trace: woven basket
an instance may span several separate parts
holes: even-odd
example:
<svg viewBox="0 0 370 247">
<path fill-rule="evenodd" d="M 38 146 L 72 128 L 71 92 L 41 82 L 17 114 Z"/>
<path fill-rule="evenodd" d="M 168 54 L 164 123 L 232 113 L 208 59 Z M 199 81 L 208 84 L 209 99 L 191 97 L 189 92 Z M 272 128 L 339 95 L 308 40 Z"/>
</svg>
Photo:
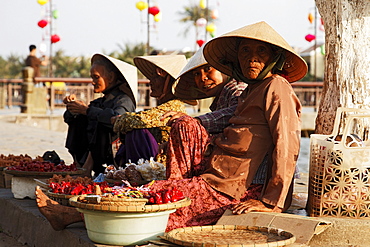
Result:
<svg viewBox="0 0 370 247">
<path fill-rule="evenodd" d="M 102 201 L 98 204 L 86 203 L 78 201 L 79 196 L 75 196 L 69 199 L 70 206 L 71 205 L 78 208 L 91 210 L 113 212 L 136 213 L 165 211 L 179 208 L 189 206 L 191 202 L 190 198 L 186 198 L 177 202 L 164 204 L 146 205 L 147 199 L 136 199 L 134 198 L 124 199 L 113 201 L 115 200 L 107 200 L 102 198 Z"/>
<path fill-rule="evenodd" d="M 9 168 L 5 168 L 4 171 L 9 174 L 20 177 L 53 177 L 54 174 L 61 175 L 72 175 L 70 176 L 76 175 L 84 174 L 85 170 L 84 168 L 77 168 L 77 170 L 76 171 L 72 171 L 54 172 L 45 172 L 27 171 L 9 170 L 7 169 Z"/>
<path fill-rule="evenodd" d="M 76 195 L 70 195 L 64 194 L 54 193 L 49 190 L 48 192 L 47 190 L 47 194 L 49 198 L 65 206 L 69 206 L 69 199 L 75 196 Z"/>
<path fill-rule="evenodd" d="M 207 226 L 188 227 L 175 229 L 165 234 L 163 238 L 171 242 L 181 246 L 204 247 L 212 247 L 216 246 L 221 247 L 229 247 L 231 246 L 236 247 L 240 246 L 245 247 L 250 247 L 285 246 L 294 243 L 296 239 L 294 235 L 285 231 L 266 227 L 248 226 L 226 225 L 213 225 Z"/>
</svg>

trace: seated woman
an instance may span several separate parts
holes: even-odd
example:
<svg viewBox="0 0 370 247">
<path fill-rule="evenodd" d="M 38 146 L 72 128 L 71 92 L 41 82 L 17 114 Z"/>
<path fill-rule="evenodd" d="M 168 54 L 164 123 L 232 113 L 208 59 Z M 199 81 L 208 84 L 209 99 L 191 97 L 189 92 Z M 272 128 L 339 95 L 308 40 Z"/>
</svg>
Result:
<svg viewBox="0 0 370 247">
<path fill-rule="evenodd" d="M 86 170 L 86 175 L 91 176 L 92 169 L 97 174 L 104 171 L 102 164 L 113 164 L 113 157 L 111 144 L 114 138 L 113 126 L 110 121 L 111 117 L 129 112 L 134 112 L 136 107 L 137 77 L 137 69 L 133 66 L 114 58 L 100 54 L 95 54 L 91 59 L 91 66 L 90 73 L 94 89 L 94 93 L 101 93 L 105 96 L 92 100 L 88 106 L 82 100 L 77 100 L 75 95 L 70 95 L 64 98 L 63 102 L 66 104 L 66 110 L 64 114 L 64 120 L 68 125 L 68 133 L 66 141 L 66 147 L 73 157 L 75 162 L 82 165 Z"/>
<path fill-rule="evenodd" d="M 183 192 L 185 196 L 191 198 L 192 202 L 190 206 L 178 209 L 170 215 L 166 231 L 181 227 L 215 224 L 222 215 L 226 209 L 232 209 L 235 214 L 245 213 L 250 211 L 281 212 L 289 207 L 290 203 L 288 199 L 292 191 L 292 184 L 295 165 L 299 154 L 300 136 L 300 117 L 301 105 L 289 82 L 300 80 L 307 72 L 307 66 L 303 59 L 298 55 L 294 51 L 277 32 L 264 22 L 260 22 L 242 28 L 221 36 L 212 40 L 205 46 L 204 53 L 206 60 L 216 69 L 248 83 L 248 87 L 239 98 L 237 108 L 230 120 L 230 125 L 220 134 L 214 137 L 210 145 L 210 155 L 202 158 L 206 162 L 200 162 L 198 166 L 204 166 L 200 170 L 205 170 L 199 176 L 185 177 L 181 174 L 177 175 L 180 179 L 155 181 L 151 186 L 152 190 L 157 191 L 162 189 L 175 187 Z M 46 199 L 40 190 L 36 190 L 37 202 L 40 209 L 51 211 L 52 204 L 59 213 L 68 215 L 78 212 L 73 208 L 74 212 Z M 258 168 L 265 157 L 267 157 L 267 176 L 262 193 L 258 194 L 260 187 L 251 184 Z M 82 216 L 75 215 L 75 217 L 69 217 L 68 220 L 48 218 L 54 227 L 63 228 Z M 195 174 L 191 170 L 188 174 Z"/>
<path fill-rule="evenodd" d="M 166 152 L 167 156 L 167 164 L 166 175 L 167 179 L 180 179 L 183 177 L 193 176 L 197 174 L 187 174 L 189 171 L 200 172 L 196 169 L 188 169 L 192 167 L 198 168 L 211 136 L 222 132 L 224 128 L 229 125 L 229 120 L 232 116 L 236 108 L 239 96 L 246 89 L 247 83 L 237 81 L 215 69 L 208 64 L 203 55 L 203 45 L 191 58 L 180 74 L 175 87 L 174 94 L 181 99 L 191 99 L 196 100 L 215 97 L 210 107 L 211 112 L 193 118 L 182 112 L 177 112 L 173 110 L 163 115 L 163 119 L 171 117 L 167 124 L 170 126 L 176 121 L 175 129 L 171 130 L 171 137 L 168 143 Z M 179 171 L 174 171 L 171 169 L 179 169 Z M 181 177 L 177 177 L 180 173 Z"/>
<path fill-rule="evenodd" d="M 137 67 L 150 81 L 150 96 L 157 99 L 159 106 L 155 107 L 151 109 L 135 113 L 126 113 L 113 118 L 114 126 L 114 131 L 122 136 L 122 144 L 116 155 L 116 161 L 119 166 L 123 166 L 130 161 L 135 163 L 141 158 L 149 160 L 152 157 L 157 157 L 159 144 L 167 141 L 170 127 L 166 125 L 168 118 L 163 121 L 159 120 L 166 111 L 175 110 L 181 112 L 186 113 L 185 102 L 196 105 L 195 101 L 184 101 L 176 99 L 172 92 L 172 86 L 179 73 L 186 63 L 186 57 L 183 55 L 154 55 L 152 56 L 145 56 L 135 57 L 134 62 Z M 165 157 L 161 156 L 156 158 L 163 162 Z"/>
</svg>

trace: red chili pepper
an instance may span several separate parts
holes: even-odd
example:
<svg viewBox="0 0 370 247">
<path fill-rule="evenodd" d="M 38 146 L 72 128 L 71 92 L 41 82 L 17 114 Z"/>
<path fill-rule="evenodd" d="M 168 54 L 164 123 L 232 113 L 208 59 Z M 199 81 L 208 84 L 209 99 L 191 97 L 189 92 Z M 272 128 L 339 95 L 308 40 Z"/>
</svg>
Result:
<svg viewBox="0 0 370 247">
<path fill-rule="evenodd" d="M 164 190 L 160 193 L 162 194 L 162 199 L 163 203 L 170 203 L 172 199 L 172 194 L 170 190 Z"/>
<path fill-rule="evenodd" d="M 156 194 L 155 192 L 155 204 L 163 204 L 162 195 L 162 193 L 161 192 L 157 192 Z"/>
</svg>

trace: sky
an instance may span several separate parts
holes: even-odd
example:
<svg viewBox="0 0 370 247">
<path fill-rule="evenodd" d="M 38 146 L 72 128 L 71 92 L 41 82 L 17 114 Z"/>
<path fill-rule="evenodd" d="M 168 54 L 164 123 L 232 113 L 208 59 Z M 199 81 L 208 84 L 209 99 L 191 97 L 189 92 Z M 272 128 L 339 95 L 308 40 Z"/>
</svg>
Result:
<svg viewBox="0 0 370 247">
<path fill-rule="evenodd" d="M 140 0 L 52 0 L 52 9 L 59 12 L 58 18 L 53 20 L 53 29 L 52 33 L 60 36 L 60 41 L 52 45 L 51 51 L 63 50 L 65 55 L 72 56 L 91 56 L 95 53 L 109 53 L 115 51 L 120 51 L 120 47 L 129 44 L 147 43 L 147 19 L 146 10 L 141 11 L 136 8 L 136 3 Z M 218 10 L 218 17 L 215 21 L 216 30 L 215 37 L 247 25 L 261 21 L 265 21 L 284 37 L 291 46 L 302 51 L 314 44 L 305 40 L 305 35 L 314 33 L 314 24 L 309 22 L 308 17 L 309 13 L 315 14 L 315 0 L 208 0 L 208 8 Z M 46 14 L 50 4 L 40 5 L 37 0 L 2 0 L 0 4 L 0 56 L 5 57 L 16 55 L 27 56 L 29 44 L 34 44 L 39 47 L 46 47 L 45 55 L 50 54 L 48 27 L 40 28 L 37 24 Z M 194 28 L 190 29 L 186 37 L 182 34 L 189 25 L 179 22 L 182 16 L 178 13 L 183 11 L 185 6 L 193 4 L 199 4 L 201 0 L 150 0 L 149 5 L 159 7 L 161 14 L 161 20 L 156 23 L 150 15 L 151 28 L 150 33 L 150 45 L 159 50 L 196 50 L 196 39 L 211 39 L 203 36 L 196 37 Z"/>
</svg>

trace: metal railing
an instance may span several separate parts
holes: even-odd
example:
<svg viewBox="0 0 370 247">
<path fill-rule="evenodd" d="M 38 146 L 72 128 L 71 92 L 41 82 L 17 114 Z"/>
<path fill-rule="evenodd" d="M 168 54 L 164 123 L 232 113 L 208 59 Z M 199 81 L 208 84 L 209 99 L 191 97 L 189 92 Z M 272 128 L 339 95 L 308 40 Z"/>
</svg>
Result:
<svg viewBox="0 0 370 247">
<path fill-rule="evenodd" d="M 49 104 L 51 110 L 60 107 L 64 107 L 62 101 L 65 96 L 71 94 L 76 94 L 77 98 L 88 103 L 95 97 L 91 83 L 91 79 L 87 78 L 51 78 L 39 77 L 35 79 L 36 83 L 45 84 L 48 90 Z M 296 82 L 292 84 L 294 90 L 301 102 L 303 107 L 310 108 L 317 110 L 320 102 L 323 83 L 321 82 Z M 23 100 L 22 93 L 22 87 L 23 79 L 0 79 L 0 108 L 17 106 L 22 104 Z M 156 100 L 150 96 L 150 92 L 149 81 L 145 79 L 138 80 L 138 98 L 137 107 L 141 109 L 148 109 L 157 105 Z"/>
</svg>

